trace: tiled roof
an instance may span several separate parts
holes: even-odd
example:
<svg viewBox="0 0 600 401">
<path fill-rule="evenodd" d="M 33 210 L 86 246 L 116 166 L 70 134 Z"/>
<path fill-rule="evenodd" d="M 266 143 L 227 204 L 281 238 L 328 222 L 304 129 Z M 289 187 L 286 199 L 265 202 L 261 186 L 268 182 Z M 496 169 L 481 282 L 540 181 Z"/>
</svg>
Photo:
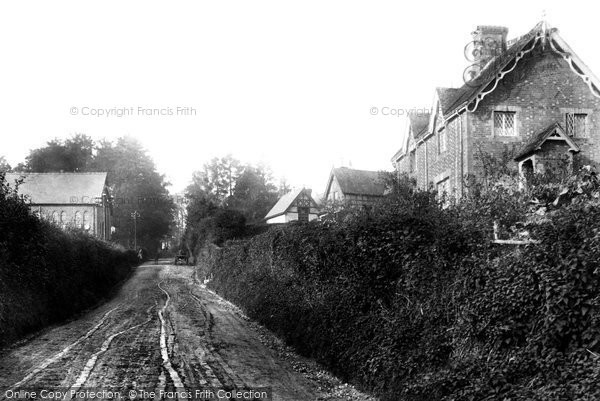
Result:
<svg viewBox="0 0 600 401">
<path fill-rule="evenodd" d="M 428 125 L 429 127 L 430 113 L 428 112 L 426 113 L 417 113 L 409 114 L 410 125 L 412 129 L 415 141 L 416 141 L 427 133 Z"/>
<path fill-rule="evenodd" d="M 416 141 L 427 134 L 428 130 L 429 122 L 431 114 L 429 111 L 424 113 L 412 113 L 408 115 L 409 123 L 409 130 L 412 130 L 413 134 L 413 139 Z M 408 151 L 409 141 L 408 132 L 406 132 L 403 141 L 401 148 L 392 156 L 392 163 L 402 156 Z"/>
<path fill-rule="evenodd" d="M 106 182 L 107 172 L 95 172 L 93 173 L 6 173 L 6 180 L 9 185 L 14 186 L 16 181 L 23 177 L 23 182 L 19 185 L 18 190 L 19 194 L 27 196 L 33 204 L 67 204 L 74 203 L 95 204 L 97 199 L 102 197 Z"/>
<path fill-rule="evenodd" d="M 380 173 L 376 171 L 358 170 L 352 169 L 345 167 L 341 167 L 332 169 L 331 175 L 336 178 L 341 190 L 345 194 L 375 196 L 383 196 L 385 189 L 385 185 L 381 179 Z"/>
<path fill-rule="evenodd" d="M 444 116 L 448 113 L 456 98 L 462 93 L 460 88 L 452 88 L 438 87 L 436 89 L 440 103 L 441 108 Z"/>
<path fill-rule="evenodd" d="M 546 128 L 537 133 L 530 138 L 519 151 L 514 159 L 515 161 L 519 161 L 539 150 L 545 141 L 556 132 L 570 147 L 572 151 L 578 152 L 579 148 L 565 133 L 561 126 L 558 122 L 554 122 Z"/>
<path fill-rule="evenodd" d="M 518 38 L 511 41 L 511 46 L 503 53 L 493 58 L 473 80 L 465 84 L 460 88 L 451 88 L 452 90 L 444 94 L 443 110 L 445 117 L 451 114 L 463 106 L 470 103 L 479 92 L 487 87 L 496 75 L 501 71 L 516 57 L 518 53 L 525 49 L 528 44 L 542 31 L 542 22 L 540 22 L 528 33 Z"/>
</svg>

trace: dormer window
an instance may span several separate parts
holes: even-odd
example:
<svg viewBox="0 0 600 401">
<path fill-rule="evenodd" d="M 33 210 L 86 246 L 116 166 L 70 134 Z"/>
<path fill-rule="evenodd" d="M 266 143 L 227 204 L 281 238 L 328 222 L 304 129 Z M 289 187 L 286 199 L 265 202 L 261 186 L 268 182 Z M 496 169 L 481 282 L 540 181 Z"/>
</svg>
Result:
<svg viewBox="0 0 600 401">
<path fill-rule="evenodd" d="M 504 136 L 513 137 L 517 135 L 516 130 L 516 112 L 512 111 L 494 111 L 494 136 Z"/>
<path fill-rule="evenodd" d="M 587 114 L 583 113 L 566 113 L 566 118 L 565 123 L 567 136 L 571 137 L 582 138 L 587 137 Z"/>
</svg>

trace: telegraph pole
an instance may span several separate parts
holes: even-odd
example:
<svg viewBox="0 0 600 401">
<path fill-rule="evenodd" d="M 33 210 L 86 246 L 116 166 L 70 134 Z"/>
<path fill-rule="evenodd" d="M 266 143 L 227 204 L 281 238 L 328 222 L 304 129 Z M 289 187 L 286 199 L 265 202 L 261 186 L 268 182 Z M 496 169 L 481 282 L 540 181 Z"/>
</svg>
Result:
<svg viewBox="0 0 600 401">
<path fill-rule="evenodd" d="M 139 212 L 136 210 L 134 210 L 131 214 L 134 224 L 134 250 L 137 251 L 137 218 L 141 217 L 140 216 Z"/>
</svg>

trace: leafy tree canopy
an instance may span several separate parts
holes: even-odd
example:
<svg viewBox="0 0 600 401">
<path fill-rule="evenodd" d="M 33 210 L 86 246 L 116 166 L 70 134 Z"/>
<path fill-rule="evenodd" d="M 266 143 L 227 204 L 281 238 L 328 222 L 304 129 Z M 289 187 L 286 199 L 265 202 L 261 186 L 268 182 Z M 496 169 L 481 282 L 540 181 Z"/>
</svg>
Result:
<svg viewBox="0 0 600 401">
<path fill-rule="evenodd" d="M 137 238 L 137 244 L 152 252 L 158 249 L 161 239 L 168 234 L 173 220 L 174 204 L 167 189 L 168 183 L 163 175 L 158 173 L 154 162 L 138 140 L 128 137 L 123 137 L 114 142 L 103 140 L 96 143 L 89 136 L 78 134 L 66 140 L 51 140 L 45 147 L 31 150 L 24 163 L 19 165 L 17 170 L 27 172 L 89 172 L 104 171 L 108 172 L 108 181 L 113 197 L 113 225 L 116 231 L 113 235 L 113 240 L 130 247 L 134 245 L 134 233 Z M 134 232 L 134 224 L 132 214 L 136 210 L 139 214 Z"/>
<path fill-rule="evenodd" d="M 253 165 L 243 163 L 229 155 L 221 158 L 214 158 L 193 174 L 192 183 L 186 190 L 186 195 L 190 202 L 187 207 L 186 242 L 190 248 L 198 247 L 207 242 L 221 243 L 227 239 L 238 238 L 245 235 L 247 231 L 247 224 L 258 225 L 262 224 L 264 217 L 277 200 L 281 191 L 273 182 L 272 174 L 269 167 L 263 164 Z"/>
</svg>

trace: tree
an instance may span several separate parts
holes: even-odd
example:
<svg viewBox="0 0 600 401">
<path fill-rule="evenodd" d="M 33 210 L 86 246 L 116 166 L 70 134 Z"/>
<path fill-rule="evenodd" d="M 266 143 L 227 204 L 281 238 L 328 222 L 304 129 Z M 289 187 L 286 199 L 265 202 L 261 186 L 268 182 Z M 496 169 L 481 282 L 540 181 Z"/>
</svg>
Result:
<svg viewBox="0 0 600 401">
<path fill-rule="evenodd" d="M 204 164 L 203 169 L 193 174 L 193 184 L 208 194 L 212 195 L 221 204 L 225 203 L 232 194 L 234 189 L 236 180 L 243 170 L 241 163 L 230 155 L 220 158 L 214 158 L 208 163 Z"/>
<path fill-rule="evenodd" d="M 37 149 L 31 150 L 24 165 L 20 165 L 18 168 L 24 171 L 39 172 L 70 172 L 85 171 L 92 162 L 94 146 L 94 141 L 88 136 L 81 134 L 76 134 L 71 138 L 64 141 L 57 139 L 47 142 L 47 146 Z"/>
<path fill-rule="evenodd" d="M 192 179 L 192 184 L 186 189 L 186 196 L 189 201 L 187 208 L 187 221 L 185 239 L 189 249 L 193 249 L 197 252 L 199 248 L 210 242 L 220 244 L 229 239 L 238 238 L 248 234 L 246 223 L 260 223 L 268 211 L 278 199 L 277 187 L 272 183 L 272 176 L 269 168 L 264 165 L 245 165 L 228 155 L 221 158 L 215 158 L 205 164 L 201 170 L 194 173 Z"/>
<path fill-rule="evenodd" d="M 230 207 L 240 211 L 246 218 L 250 222 L 255 223 L 263 219 L 273 205 L 277 202 L 278 196 L 277 186 L 273 185 L 270 171 L 266 166 L 260 165 L 258 166 L 246 166 L 242 174 L 238 177 L 233 194 L 229 202 Z"/>
<path fill-rule="evenodd" d="M 114 195 L 113 206 L 113 220 L 116 230 L 113 236 L 114 240 L 126 246 L 131 246 L 136 235 L 138 244 L 153 253 L 159 248 L 160 242 L 170 231 L 170 227 L 173 221 L 175 206 L 168 192 L 165 177 L 157 172 L 155 164 L 138 141 L 129 137 L 122 137 L 117 140 L 116 144 L 106 141 L 101 142 L 96 155 L 90 167 L 92 171 L 108 171 L 108 181 Z M 136 210 L 140 215 L 136 222 L 135 234 L 132 214 Z"/>
<path fill-rule="evenodd" d="M 11 171 L 11 167 L 4 156 L 0 156 L 0 172 L 9 172 Z"/>
<path fill-rule="evenodd" d="M 168 184 L 163 176 L 159 174 L 153 161 L 139 142 L 134 139 L 126 137 L 119 138 L 115 143 L 105 140 L 96 143 L 88 136 L 79 134 L 65 140 L 56 139 L 48 142 L 45 147 L 32 150 L 24 163 L 17 166 L 17 171 L 33 172 L 108 172 L 108 180 L 113 198 L 113 224 L 116 230 L 112 239 L 127 247 L 132 247 L 134 242 L 152 252 L 158 249 L 161 239 L 168 234 L 173 221 L 175 207 L 167 189 Z M 140 215 L 136 222 L 136 241 L 134 241 L 134 226 L 132 214 L 136 210 Z"/>
<path fill-rule="evenodd" d="M 282 177 L 279 182 L 278 189 L 277 194 L 278 192 L 279 197 L 280 197 L 286 194 L 292 190 L 291 186 L 290 186 L 285 178 L 286 177 Z"/>
</svg>

